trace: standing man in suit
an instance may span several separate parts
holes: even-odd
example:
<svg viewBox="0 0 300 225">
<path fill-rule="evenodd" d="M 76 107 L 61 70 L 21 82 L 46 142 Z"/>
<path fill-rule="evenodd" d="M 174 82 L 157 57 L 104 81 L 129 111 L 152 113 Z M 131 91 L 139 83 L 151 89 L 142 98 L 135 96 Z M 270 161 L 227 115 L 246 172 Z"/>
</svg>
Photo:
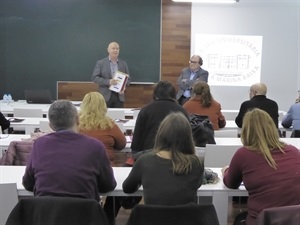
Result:
<svg viewBox="0 0 300 225">
<path fill-rule="evenodd" d="M 196 81 L 203 81 L 207 82 L 209 73 L 205 70 L 201 68 L 203 62 L 202 58 L 198 55 L 193 55 L 189 61 L 190 65 L 190 66 L 183 69 L 181 74 L 177 80 L 177 83 L 179 87 L 178 94 L 177 92 L 176 98 L 179 104 L 182 105 L 187 101 L 189 100 L 192 94 L 191 93 L 192 87 Z"/>
<path fill-rule="evenodd" d="M 126 62 L 118 58 L 120 49 L 119 44 L 115 42 L 111 42 L 108 46 L 107 50 L 108 52 L 108 57 L 97 61 L 92 77 L 92 81 L 99 85 L 99 90 L 105 99 L 108 108 L 124 108 L 124 102 L 125 98 L 124 94 L 125 90 L 118 93 L 110 90 L 109 87 L 111 85 L 116 85 L 117 81 L 113 79 L 115 72 L 118 71 L 125 73 L 129 75 L 129 71 L 128 66 Z M 130 76 L 126 85 L 128 86 L 130 83 Z"/>
</svg>

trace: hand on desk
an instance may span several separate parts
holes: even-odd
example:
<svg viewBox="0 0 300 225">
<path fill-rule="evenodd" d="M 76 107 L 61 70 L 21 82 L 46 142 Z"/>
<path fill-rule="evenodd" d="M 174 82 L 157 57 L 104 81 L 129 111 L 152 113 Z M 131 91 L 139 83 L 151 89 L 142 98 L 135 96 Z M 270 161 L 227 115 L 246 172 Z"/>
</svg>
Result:
<svg viewBox="0 0 300 225">
<path fill-rule="evenodd" d="M 229 167 L 230 166 L 225 166 L 221 169 L 222 175 L 223 177 L 225 172 Z"/>
</svg>

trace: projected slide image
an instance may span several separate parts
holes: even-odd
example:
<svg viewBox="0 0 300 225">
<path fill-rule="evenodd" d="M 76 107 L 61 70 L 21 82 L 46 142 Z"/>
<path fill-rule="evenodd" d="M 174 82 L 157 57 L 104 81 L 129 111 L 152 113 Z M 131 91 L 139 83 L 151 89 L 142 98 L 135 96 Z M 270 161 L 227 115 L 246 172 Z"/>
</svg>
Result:
<svg viewBox="0 0 300 225">
<path fill-rule="evenodd" d="M 230 35 L 220 35 L 196 34 L 194 53 L 200 55 L 203 59 L 203 68 L 209 71 L 209 77 L 208 82 L 210 85 L 227 86 L 249 86 L 254 83 L 260 82 L 261 68 L 262 36 L 252 36 Z"/>
</svg>

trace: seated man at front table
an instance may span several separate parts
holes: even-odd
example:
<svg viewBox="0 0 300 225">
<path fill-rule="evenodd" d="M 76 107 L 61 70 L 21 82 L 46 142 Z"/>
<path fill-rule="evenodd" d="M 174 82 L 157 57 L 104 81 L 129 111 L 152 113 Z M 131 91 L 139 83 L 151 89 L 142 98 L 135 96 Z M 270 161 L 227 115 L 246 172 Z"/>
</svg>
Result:
<svg viewBox="0 0 300 225">
<path fill-rule="evenodd" d="M 104 145 L 99 141 L 93 138 L 77 133 L 78 117 L 76 107 L 70 101 L 64 100 L 58 100 L 51 105 L 48 112 L 48 116 L 51 128 L 56 132 L 48 134 L 37 139 L 34 143 L 31 155 L 28 160 L 23 180 L 23 184 L 26 190 L 33 191 L 35 196 L 67 196 L 100 200 L 99 192 L 103 193 L 111 191 L 116 187 L 116 183 L 110 162 L 107 156 Z"/>
<path fill-rule="evenodd" d="M 238 127 L 242 128 L 243 119 L 246 112 L 254 108 L 258 108 L 265 111 L 266 112 L 270 115 L 275 124 L 276 128 L 278 128 L 278 116 L 279 118 L 278 110 L 278 106 L 276 102 L 266 97 L 267 89 L 266 85 L 262 83 L 255 83 L 257 84 L 253 84 L 250 88 L 249 93 L 250 100 L 245 101 L 241 104 L 240 109 L 238 115 L 235 120 L 236 123 Z"/>
</svg>

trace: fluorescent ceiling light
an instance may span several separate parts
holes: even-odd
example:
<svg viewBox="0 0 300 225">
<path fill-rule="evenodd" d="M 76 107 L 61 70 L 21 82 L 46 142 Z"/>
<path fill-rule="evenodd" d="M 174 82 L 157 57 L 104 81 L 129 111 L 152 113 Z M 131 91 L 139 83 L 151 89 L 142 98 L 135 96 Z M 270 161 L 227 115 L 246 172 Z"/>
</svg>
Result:
<svg viewBox="0 0 300 225">
<path fill-rule="evenodd" d="M 228 3 L 230 4 L 238 2 L 240 0 L 173 0 L 173 2 L 185 2 L 200 3 L 220 3 L 218 4 L 222 3 L 220 4 L 224 3 L 226 4 Z"/>
</svg>

